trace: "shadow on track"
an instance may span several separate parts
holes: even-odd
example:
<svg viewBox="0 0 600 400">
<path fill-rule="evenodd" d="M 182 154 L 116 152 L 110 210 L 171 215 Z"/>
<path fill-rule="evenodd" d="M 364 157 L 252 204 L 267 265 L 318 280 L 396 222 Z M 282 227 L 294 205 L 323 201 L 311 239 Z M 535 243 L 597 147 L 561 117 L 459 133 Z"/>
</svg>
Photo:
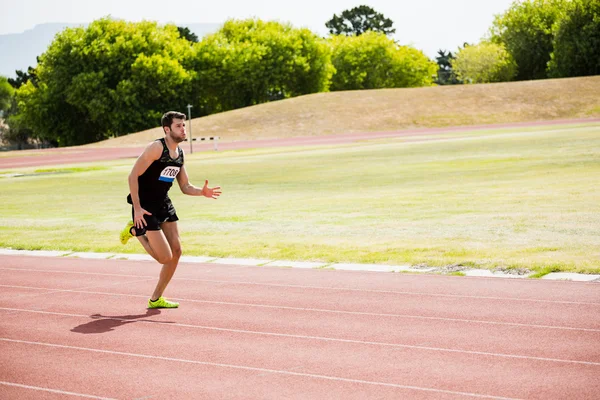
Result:
<svg viewBox="0 0 600 400">
<path fill-rule="evenodd" d="M 124 325 L 141 321 L 167 324 L 173 322 L 168 322 L 148 320 L 141 319 L 143 318 L 161 314 L 160 310 L 156 309 L 148 309 L 145 314 L 135 315 L 109 316 L 104 316 L 100 314 L 94 314 L 89 317 L 94 320 L 87 323 L 79 325 L 70 330 L 72 332 L 86 334 L 93 334 L 110 332 Z"/>
</svg>

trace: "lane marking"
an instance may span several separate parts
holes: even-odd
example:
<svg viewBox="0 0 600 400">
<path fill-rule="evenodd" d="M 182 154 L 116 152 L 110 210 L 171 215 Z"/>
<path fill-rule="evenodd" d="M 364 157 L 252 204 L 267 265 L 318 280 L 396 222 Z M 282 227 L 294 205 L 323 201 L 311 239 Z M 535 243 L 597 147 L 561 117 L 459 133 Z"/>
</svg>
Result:
<svg viewBox="0 0 600 400">
<path fill-rule="evenodd" d="M 403 314 L 377 313 L 324 309 L 273 305 L 250 303 L 229 302 L 191 299 L 171 297 L 172 300 L 196 303 L 222 305 L 244 307 L 251 307 L 271 309 L 280 309 L 307 312 L 330 313 L 335 314 L 369 316 L 397 318 L 416 319 L 440 321 L 483 324 L 494 325 L 524 327 L 529 328 L 566 330 L 592 332 L 600 332 L 600 329 L 562 326 L 532 324 L 466 319 Z M 73 289 L 63 289 L 55 292 L 75 293 L 142 298 L 147 299 L 146 295 L 89 291 Z M 0 285 L 0 287 L 39 290 L 49 290 L 48 288 L 8 285 Z"/>
<path fill-rule="evenodd" d="M 281 333 L 226 328 L 169 322 L 165 322 L 152 320 L 136 319 L 135 322 L 154 323 L 174 327 L 180 327 L 223 332 L 228 332 L 261 336 L 267 336 L 320 341 L 345 343 L 363 345 L 413 349 L 440 352 L 459 353 L 482 356 L 531 360 L 550 362 L 578 364 L 585 365 L 600 366 L 600 362 L 558 359 L 554 358 L 488 352 L 423 346 L 358 340 L 305 335 L 300 335 Z M 0 308 L 0 310 L 55 315 L 80 318 L 90 318 L 90 315 L 62 313 L 45 311 L 8 308 Z M 96 320 L 113 320 L 127 322 L 133 321 L 131 319 L 116 317 L 101 317 Z"/>
<path fill-rule="evenodd" d="M 115 399 L 84 394 L 65 391 L 55 389 L 33 386 L 4 381 L 0 381 L 0 385 L 16 387 L 27 389 L 42 391 L 72 396 L 87 398 L 103 400 L 115 400 Z"/>
<path fill-rule="evenodd" d="M 502 297 L 492 296 L 478 296 L 417 292 L 368 289 L 346 288 L 318 286 L 264 283 L 251 282 L 245 281 L 233 281 L 211 280 L 196 278 L 177 278 L 175 277 L 171 280 L 189 281 L 238 285 L 247 285 L 307 289 L 358 292 L 385 294 L 405 295 L 431 297 L 458 298 L 485 300 L 514 301 L 533 302 L 556 304 L 583 305 L 587 305 L 600 306 L 600 302 L 583 302 L 521 298 Z M 59 273 L 85 275 L 127 277 L 146 278 L 151 279 L 156 277 L 140 275 L 112 274 L 76 271 L 46 270 L 15 268 L 0 268 L 0 270 L 33 272 L 52 273 Z"/>
<path fill-rule="evenodd" d="M 131 281 L 111 283 L 110 284 L 94 285 L 90 285 L 74 289 L 71 289 L 71 291 L 83 291 L 84 289 L 105 288 L 123 285 L 133 283 L 145 282 L 151 280 L 156 280 L 156 278 L 145 278 Z M 60 293 L 66 291 L 63 289 L 54 289 L 46 288 L 48 289 L 35 288 L 42 290 L 49 290 L 44 293 L 30 293 L 17 295 L 16 297 L 20 298 L 33 297 L 42 295 L 46 295 Z"/>
<path fill-rule="evenodd" d="M 83 275 L 104 276 L 126 277 L 143 278 L 150 278 L 150 276 L 138 275 L 118 274 L 104 273 L 94 272 L 74 271 L 52 270 L 35 269 L 23 268 L 12 268 L 2 267 L 0 270 L 17 271 L 35 272 L 52 273 L 62 273 Z"/>
<path fill-rule="evenodd" d="M 405 295 L 422 296 L 475 299 L 492 300 L 522 301 L 558 304 L 591 305 L 600 306 L 600 302 L 581 302 L 537 299 L 525 298 L 517 298 L 489 296 L 482 296 L 460 295 L 420 292 L 400 291 L 373 289 L 366 289 L 348 288 L 304 285 L 277 284 L 269 283 L 262 283 L 242 281 L 209 280 L 197 278 L 175 278 L 174 276 L 173 280 L 196 281 L 222 284 L 223 283 L 230 284 L 249 285 L 277 287 L 325 290 L 363 292 L 382 294 L 394 294 Z"/>
<path fill-rule="evenodd" d="M 340 377 L 324 375 L 272 369 L 239 365 L 209 362 L 167 357 L 107 350 L 57 344 L 41 342 L 27 341 L 5 338 L 0 338 L 0 341 L 43 346 L 108 354 L 175 362 L 200 365 L 225 368 L 276 374 L 287 375 L 326 380 L 380 386 L 429 392 L 466 396 L 480 398 L 511 400 L 518 400 L 513 398 L 502 397 L 472 393 L 454 391 L 439 389 L 397 384 Z"/>
</svg>

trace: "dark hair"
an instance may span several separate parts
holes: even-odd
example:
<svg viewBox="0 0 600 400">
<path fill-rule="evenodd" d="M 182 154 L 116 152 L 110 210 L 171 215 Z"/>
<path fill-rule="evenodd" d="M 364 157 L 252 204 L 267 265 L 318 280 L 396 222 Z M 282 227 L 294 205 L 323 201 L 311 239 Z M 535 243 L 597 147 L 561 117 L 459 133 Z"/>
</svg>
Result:
<svg viewBox="0 0 600 400">
<path fill-rule="evenodd" d="M 162 116 L 161 121 L 162 127 L 168 127 L 170 128 L 173 121 L 173 119 L 181 119 L 185 120 L 186 119 L 186 115 L 182 113 L 175 111 L 169 111 Z"/>
</svg>

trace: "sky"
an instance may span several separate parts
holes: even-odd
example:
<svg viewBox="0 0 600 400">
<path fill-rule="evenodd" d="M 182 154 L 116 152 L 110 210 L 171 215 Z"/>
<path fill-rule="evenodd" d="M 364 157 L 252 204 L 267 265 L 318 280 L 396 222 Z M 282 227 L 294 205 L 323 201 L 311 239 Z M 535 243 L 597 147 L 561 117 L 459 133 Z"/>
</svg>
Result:
<svg viewBox="0 0 600 400">
<path fill-rule="evenodd" d="M 38 24 L 54 22 L 69 23 L 88 23 L 96 19 L 108 16 L 129 21 L 149 20 L 180 25 L 188 23 L 222 23 L 231 18 L 242 19 L 255 17 L 265 20 L 274 20 L 290 23 L 296 27 L 308 28 L 323 37 L 329 34 L 325 24 L 333 15 L 360 5 L 367 5 L 393 21 L 396 32 L 393 38 L 403 45 L 412 45 L 433 59 L 439 49 L 454 51 L 465 42 L 476 43 L 487 33 L 496 14 L 501 14 L 509 8 L 514 0 L 300 0 L 296 1 L 278 0 L 216 0 L 210 1 L 194 0 L 36 0 L 0 0 L 0 34 L 19 33 L 32 28 Z"/>
</svg>

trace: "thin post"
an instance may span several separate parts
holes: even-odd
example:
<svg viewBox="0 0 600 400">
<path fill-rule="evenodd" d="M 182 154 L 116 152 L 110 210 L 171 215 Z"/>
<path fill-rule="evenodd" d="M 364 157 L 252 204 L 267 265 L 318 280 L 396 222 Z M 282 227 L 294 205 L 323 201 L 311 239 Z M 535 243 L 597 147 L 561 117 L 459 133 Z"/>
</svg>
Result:
<svg viewBox="0 0 600 400">
<path fill-rule="evenodd" d="M 192 141 L 193 143 L 192 134 L 192 130 L 191 111 L 192 105 L 188 104 L 187 107 L 188 111 L 189 131 L 189 136 L 190 150 L 190 154 L 193 154 L 193 150 Z"/>
</svg>

